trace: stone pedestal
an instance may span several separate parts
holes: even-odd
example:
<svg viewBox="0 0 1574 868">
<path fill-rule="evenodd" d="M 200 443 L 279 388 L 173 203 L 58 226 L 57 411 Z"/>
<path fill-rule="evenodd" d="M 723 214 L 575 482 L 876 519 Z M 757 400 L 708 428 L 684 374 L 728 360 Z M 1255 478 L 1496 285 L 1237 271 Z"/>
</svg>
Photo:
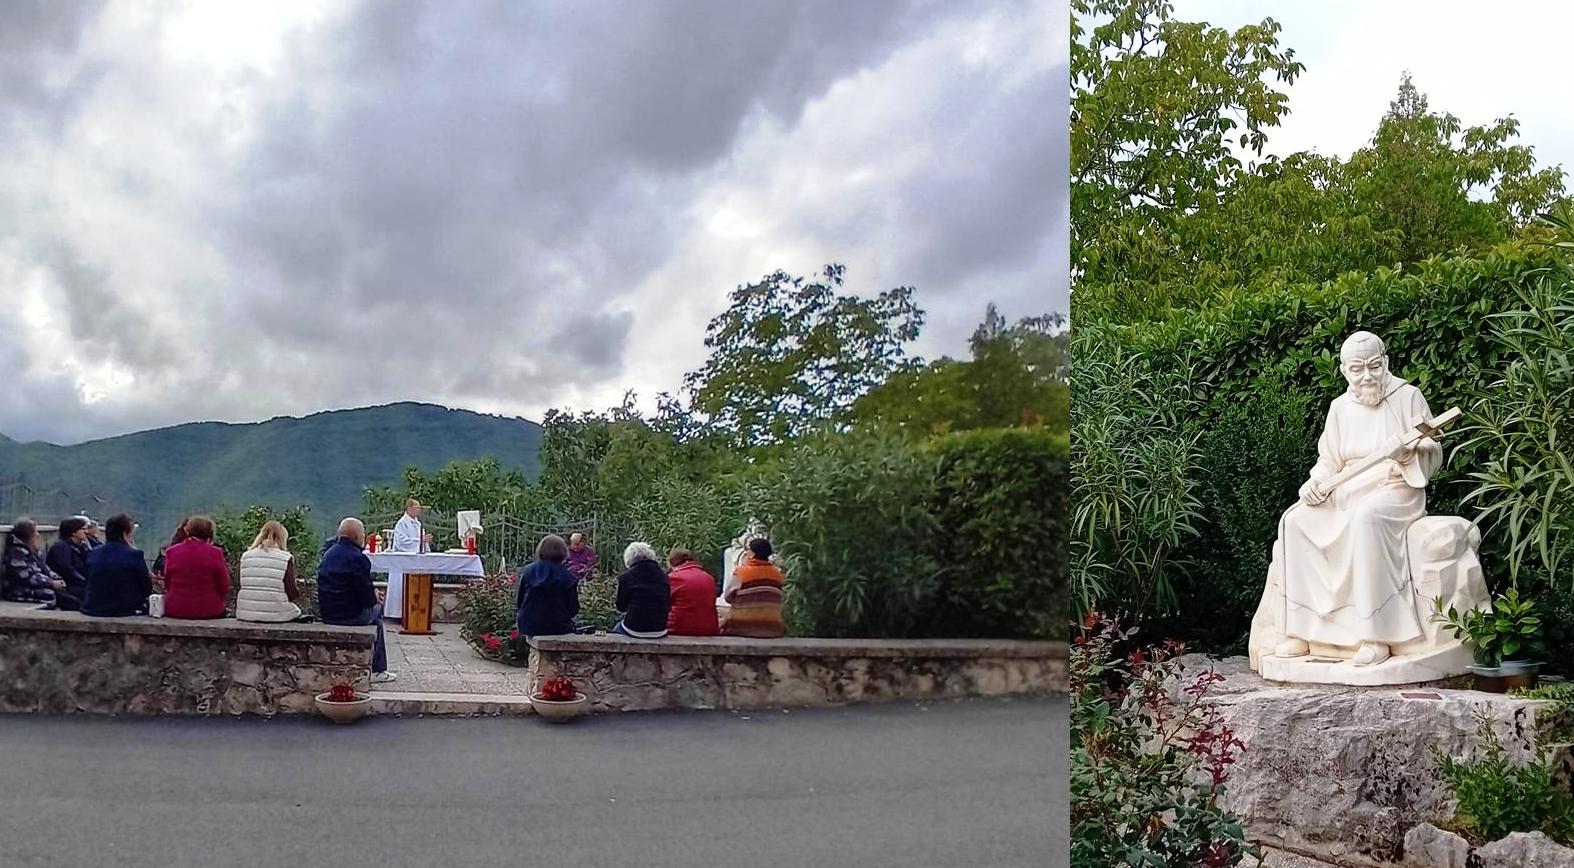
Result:
<svg viewBox="0 0 1574 868">
<path fill-rule="evenodd" d="M 1392 866 L 1402 860 L 1405 833 L 1422 822 L 1448 819 L 1455 808 L 1447 789 L 1436 776 L 1433 746 L 1456 757 L 1472 755 L 1480 745 L 1478 714 L 1491 721 L 1510 754 L 1526 759 L 1547 744 L 1550 703 L 1472 691 L 1427 687 L 1363 687 L 1315 684 L 1285 685 L 1267 681 L 1251 671 L 1245 658 L 1212 660 L 1194 654 L 1185 659 L 1190 671 L 1211 667 L 1227 677 L 1212 693 L 1245 748 L 1228 781 L 1225 805 L 1240 817 L 1252 837 L 1266 844 L 1352 866 Z"/>
</svg>

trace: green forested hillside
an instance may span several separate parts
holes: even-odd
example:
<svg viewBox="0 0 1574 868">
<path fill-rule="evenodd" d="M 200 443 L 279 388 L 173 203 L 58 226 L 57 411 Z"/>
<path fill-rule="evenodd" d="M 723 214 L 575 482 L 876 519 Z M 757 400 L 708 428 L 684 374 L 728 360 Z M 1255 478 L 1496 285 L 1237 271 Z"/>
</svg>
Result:
<svg viewBox="0 0 1574 868">
<path fill-rule="evenodd" d="M 261 503 L 276 506 L 309 505 L 318 524 L 326 526 L 360 509 L 365 486 L 394 482 L 407 466 L 435 470 L 450 461 L 488 456 L 534 477 L 542 430 L 533 422 L 423 404 L 405 403 L 329 412 L 298 418 L 283 417 L 253 424 L 193 423 L 67 446 L 42 443 L 18 443 L 0 435 L 0 487 L 9 493 L 0 508 L 40 512 L 89 510 L 98 516 L 112 509 L 130 509 L 144 527 L 143 539 L 158 538 L 188 512 Z M 59 516 L 40 514 L 37 518 L 51 521 Z"/>
</svg>

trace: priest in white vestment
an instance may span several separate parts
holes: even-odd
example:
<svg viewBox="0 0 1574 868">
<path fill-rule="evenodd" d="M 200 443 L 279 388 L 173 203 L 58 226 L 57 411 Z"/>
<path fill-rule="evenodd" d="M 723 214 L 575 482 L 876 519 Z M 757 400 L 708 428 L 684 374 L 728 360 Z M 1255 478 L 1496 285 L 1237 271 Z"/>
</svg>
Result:
<svg viewBox="0 0 1574 868">
<path fill-rule="evenodd" d="M 414 498 L 407 500 L 405 512 L 395 525 L 393 540 L 388 550 L 395 552 L 418 553 L 425 551 L 430 539 L 429 535 L 424 534 L 420 519 L 424 507 Z"/>
<path fill-rule="evenodd" d="M 1430 438 L 1410 447 L 1402 444 L 1431 414 L 1418 388 L 1390 374 L 1383 341 L 1371 332 L 1356 332 L 1341 347 L 1340 364 L 1350 389 L 1332 402 L 1318 447 L 1319 457 L 1300 493 L 1301 500 L 1283 514 L 1275 553 L 1283 578 L 1283 640 L 1274 650 L 1278 657 L 1299 657 L 1310 653 L 1310 643 L 1349 649 L 1354 665 L 1376 664 L 1390 657 L 1391 646 L 1420 638 L 1422 631 L 1410 585 L 1406 532 L 1414 521 L 1425 515 L 1425 486 L 1441 462 L 1441 447 Z M 1320 485 L 1352 463 L 1379 452 L 1389 458 L 1328 492 Z"/>
</svg>

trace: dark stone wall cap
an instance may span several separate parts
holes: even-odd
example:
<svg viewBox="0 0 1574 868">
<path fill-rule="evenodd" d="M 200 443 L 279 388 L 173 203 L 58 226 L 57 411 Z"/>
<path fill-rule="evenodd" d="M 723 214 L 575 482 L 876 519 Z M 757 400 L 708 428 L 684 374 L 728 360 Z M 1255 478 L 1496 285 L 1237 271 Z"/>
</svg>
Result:
<svg viewBox="0 0 1574 868">
<path fill-rule="evenodd" d="M 656 640 L 640 640 L 613 634 L 544 636 L 529 639 L 530 646 L 545 652 L 627 653 L 672 655 L 695 655 L 866 658 L 996 658 L 1067 659 L 1069 645 L 1064 642 L 981 639 L 857 639 L 811 638 L 754 639 L 739 637 L 687 637 L 671 636 Z"/>
<path fill-rule="evenodd" d="M 231 618 L 199 621 L 141 616 L 114 618 L 89 617 L 79 613 L 39 609 L 36 604 L 0 603 L 0 631 L 42 631 L 207 638 L 240 641 L 304 643 L 313 644 L 345 644 L 358 647 L 371 647 L 375 638 L 375 626 L 353 627 L 321 624 L 273 623 L 245 622 Z"/>
</svg>

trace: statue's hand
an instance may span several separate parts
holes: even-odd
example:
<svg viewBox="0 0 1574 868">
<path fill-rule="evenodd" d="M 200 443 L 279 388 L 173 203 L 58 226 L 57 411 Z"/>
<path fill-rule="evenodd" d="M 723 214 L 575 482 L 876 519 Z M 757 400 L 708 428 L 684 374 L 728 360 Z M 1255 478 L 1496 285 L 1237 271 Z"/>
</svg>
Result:
<svg viewBox="0 0 1574 868">
<path fill-rule="evenodd" d="M 1311 506 L 1316 506 L 1325 502 L 1330 495 L 1322 489 L 1316 480 L 1309 480 L 1299 489 L 1299 495 L 1301 500 Z"/>
<path fill-rule="evenodd" d="M 1415 445 L 1406 443 L 1403 437 L 1396 435 L 1388 441 L 1387 457 L 1401 464 L 1407 463 L 1414 457 Z"/>
</svg>

